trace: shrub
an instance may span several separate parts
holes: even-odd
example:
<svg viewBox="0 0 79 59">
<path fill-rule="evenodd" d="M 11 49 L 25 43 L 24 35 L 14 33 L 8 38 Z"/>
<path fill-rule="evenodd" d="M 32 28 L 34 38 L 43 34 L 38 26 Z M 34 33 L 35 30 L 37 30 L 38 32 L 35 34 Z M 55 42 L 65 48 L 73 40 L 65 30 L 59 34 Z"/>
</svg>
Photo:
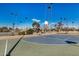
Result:
<svg viewBox="0 0 79 59">
<path fill-rule="evenodd" d="M 25 35 L 25 31 L 21 31 L 23 32 L 19 32 L 18 35 Z"/>
<path fill-rule="evenodd" d="M 29 29 L 28 31 L 27 29 L 27 34 L 33 34 L 34 30 L 33 29 Z"/>
</svg>

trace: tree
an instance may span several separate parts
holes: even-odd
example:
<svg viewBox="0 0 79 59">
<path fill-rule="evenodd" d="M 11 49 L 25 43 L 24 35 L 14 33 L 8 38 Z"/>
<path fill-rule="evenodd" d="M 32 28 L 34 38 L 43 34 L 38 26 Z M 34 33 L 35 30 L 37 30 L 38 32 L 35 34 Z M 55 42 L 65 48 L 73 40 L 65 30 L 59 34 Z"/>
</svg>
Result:
<svg viewBox="0 0 79 59">
<path fill-rule="evenodd" d="M 36 31 L 38 33 L 40 29 L 40 24 L 37 22 L 33 22 L 32 26 L 33 26 L 34 31 Z"/>
<path fill-rule="evenodd" d="M 20 32 L 20 29 L 19 28 L 15 28 L 15 32 Z"/>
<path fill-rule="evenodd" d="M 2 27 L 2 32 L 9 32 L 9 29 L 6 27 Z"/>
<path fill-rule="evenodd" d="M 34 30 L 32 29 L 28 29 L 27 32 L 27 36 L 29 34 L 33 34 Z"/>
<path fill-rule="evenodd" d="M 56 27 L 58 32 L 61 31 L 61 30 L 63 26 L 62 22 L 61 21 L 57 23 Z"/>
<path fill-rule="evenodd" d="M 0 28 L 0 32 L 2 32 L 2 28 Z"/>
</svg>

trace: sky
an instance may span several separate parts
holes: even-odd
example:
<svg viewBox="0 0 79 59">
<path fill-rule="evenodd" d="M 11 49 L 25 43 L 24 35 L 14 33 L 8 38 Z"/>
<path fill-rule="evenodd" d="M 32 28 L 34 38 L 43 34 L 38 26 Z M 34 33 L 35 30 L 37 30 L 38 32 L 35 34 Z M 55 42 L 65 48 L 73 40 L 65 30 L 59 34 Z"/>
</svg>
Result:
<svg viewBox="0 0 79 59">
<path fill-rule="evenodd" d="M 66 23 L 67 24 L 70 26 L 78 27 L 79 29 L 79 4 L 77 3 L 54 3 L 50 4 L 46 3 L 0 3 L 0 27 L 4 26 L 11 27 L 12 27 L 12 23 L 15 23 L 15 26 L 18 27 L 24 28 L 27 27 L 32 27 L 33 20 L 34 21 L 38 21 L 41 25 L 42 26 L 43 26 L 45 21 L 49 21 L 47 22 L 52 26 L 58 22 L 61 21 L 63 22 L 66 27 Z M 49 6 L 51 6 L 51 9 L 48 9 Z"/>
</svg>

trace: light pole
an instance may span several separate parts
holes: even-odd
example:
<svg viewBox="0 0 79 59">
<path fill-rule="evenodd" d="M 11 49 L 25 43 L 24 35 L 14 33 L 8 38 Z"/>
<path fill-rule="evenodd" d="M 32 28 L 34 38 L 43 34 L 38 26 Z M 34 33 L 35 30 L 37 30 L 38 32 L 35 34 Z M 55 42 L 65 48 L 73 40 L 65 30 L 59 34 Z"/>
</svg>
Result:
<svg viewBox="0 0 79 59">
<path fill-rule="evenodd" d="M 72 21 L 73 29 L 74 32 L 75 30 L 74 21 Z"/>
<path fill-rule="evenodd" d="M 66 33 L 70 32 L 69 31 L 69 28 L 68 21 L 65 17 L 64 20 L 65 22 L 66 20 Z"/>
<path fill-rule="evenodd" d="M 20 18 L 23 20 L 25 21 L 23 22 L 27 22 L 25 20 L 29 19 L 27 18 L 29 17 L 24 17 L 24 16 Z M 25 23 L 25 34 L 26 34 L 27 25 Z M 22 22 L 23 21 L 19 22 L 22 23 Z"/>
<path fill-rule="evenodd" d="M 6 40 L 5 45 L 4 57 L 5 55 L 6 57 L 8 45 L 8 40 Z M 12 35 L 14 35 L 15 27 L 15 22 L 13 22 L 12 26 L 13 30 L 12 31 Z M 12 13 L 9 14 L 11 15 L 18 16 L 16 14 Z"/>
<path fill-rule="evenodd" d="M 12 26 L 13 29 L 12 32 L 13 37 L 15 34 L 15 21 L 13 21 Z M 12 12 L 11 14 L 10 12 L 10 15 L 15 16 L 16 20 L 17 18 L 17 14 Z"/>
<path fill-rule="evenodd" d="M 48 6 L 48 18 L 49 20 L 52 16 L 52 4 L 51 2 Z"/>
<path fill-rule="evenodd" d="M 49 23 L 48 25 L 48 20 L 51 18 L 52 14 L 52 3 L 49 3 L 47 7 L 47 15 L 45 23 L 45 29 L 46 33 L 47 31 L 49 27 L 48 28 Z M 46 27 L 47 27 L 47 28 L 46 29 Z"/>
<path fill-rule="evenodd" d="M 25 28 L 26 29 L 25 32 L 25 34 L 27 34 L 26 30 L 27 32 L 27 24 Z M 25 20 L 27 20 L 27 17 L 25 17 Z"/>
<path fill-rule="evenodd" d="M 15 23 L 11 24 L 13 25 L 13 29 L 12 34 L 14 37 L 15 31 Z"/>
</svg>

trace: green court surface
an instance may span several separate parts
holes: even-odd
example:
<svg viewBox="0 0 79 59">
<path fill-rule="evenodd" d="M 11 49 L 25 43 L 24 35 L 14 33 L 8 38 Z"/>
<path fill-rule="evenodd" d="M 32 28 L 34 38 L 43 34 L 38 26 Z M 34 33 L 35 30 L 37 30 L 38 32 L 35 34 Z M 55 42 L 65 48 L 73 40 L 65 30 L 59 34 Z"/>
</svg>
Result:
<svg viewBox="0 0 79 59">
<path fill-rule="evenodd" d="M 21 40 L 11 53 L 11 56 L 79 56 L 79 44 L 75 45 L 67 44 L 43 44 L 31 42 L 24 40 L 24 38 L 22 39 Z M 8 45 L 7 54 L 10 50 L 15 44 L 18 40 L 19 39 L 14 39 L 16 40 L 8 40 Z M 5 41 L 6 40 L 0 40 L 0 55 L 3 56 L 4 55 Z"/>
<path fill-rule="evenodd" d="M 36 44 L 28 42 L 21 41 L 18 45 L 14 50 L 11 55 L 16 56 L 70 56 L 68 55 L 73 56 L 71 55 L 75 56 L 73 55 L 79 55 L 79 47 L 70 45 L 62 45 L 64 44 L 60 45 L 48 45 Z"/>
</svg>

